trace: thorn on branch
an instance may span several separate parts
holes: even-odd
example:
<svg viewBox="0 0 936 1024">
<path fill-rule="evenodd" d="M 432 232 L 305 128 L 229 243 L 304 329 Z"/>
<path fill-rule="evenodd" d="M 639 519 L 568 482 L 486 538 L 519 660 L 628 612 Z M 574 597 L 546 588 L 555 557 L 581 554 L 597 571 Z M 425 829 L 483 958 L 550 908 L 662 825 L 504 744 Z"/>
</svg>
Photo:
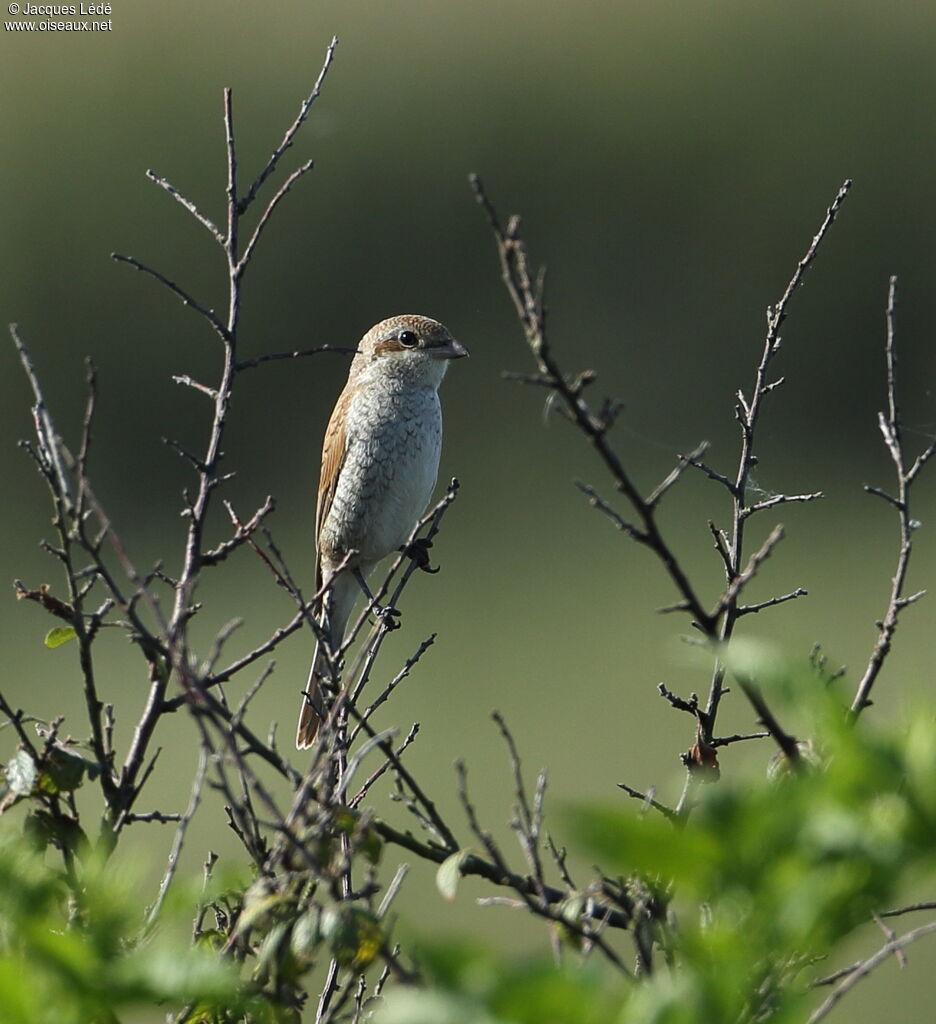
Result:
<svg viewBox="0 0 936 1024">
<path fill-rule="evenodd" d="M 934 438 L 924 451 L 916 458 L 913 465 L 906 475 L 907 485 L 911 484 L 920 471 L 936 451 L 936 438 Z"/>
<path fill-rule="evenodd" d="M 738 617 L 749 614 L 755 614 L 765 609 L 808 595 L 808 591 L 801 587 L 797 587 L 794 591 L 767 600 L 756 604 L 740 606 L 737 610 Z"/>
<path fill-rule="evenodd" d="M 896 509 L 901 512 L 905 511 L 906 506 L 903 502 L 881 489 L 872 485 L 865 484 L 862 489 L 867 493 L 874 495 L 884 500 Z"/>
<path fill-rule="evenodd" d="M 786 308 L 793 294 L 802 282 L 806 271 L 814 259 L 821 243 L 836 217 L 852 185 L 852 181 L 848 178 L 840 188 L 834 200 L 827 210 L 826 217 L 812 241 L 806 253 L 798 263 L 796 270 L 779 302 L 773 309 L 768 311 L 768 337 L 771 347 L 775 351 L 779 348 L 780 342 L 779 329 L 786 317 Z"/>
<path fill-rule="evenodd" d="M 769 738 L 771 733 L 764 731 L 755 733 L 741 734 L 736 734 L 712 739 L 711 746 L 717 748 L 734 744 L 740 742 Z"/>
<path fill-rule="evenodd" d="M 787 761 L 794 770 L 798 770 L 801 763 L 801 754 L 800 747 L 796 739 L 782 728 L 765 701 L 760 691 L 752 681 L 746 679 L 738 678 L 739 684 L 758 716 L 758 721 L 767 731 L 774 740 Z"/>
<path fill-rule="evenodd" d="M 734 578 L 718 602 L 711 618 L 716 618 L 733 604 L 742 590 L 756 574 L 759 568 L 770 555 L 785 535 L 782 524 L 778 524 L 770 533 L 759 550 L 752 555 L 745 569 Z"/>
<path fill-rule="evenodd" d="M 131 813 L 125 816 L 124 820 L 125 824 L 140 823 L 159 823 L 163 824 L 180 822 L 182 817 L 181 813 L 165 813 L 157 811 L 142 813 Z"/>
<path fill-rule="evenodd" d="M 217 400 L 218 392 L 213 388 L 203 384 L 195 380 L 188 375 L 174 375 L 170 378 L 175 383 L 189 387 L 204 394 L 213 400 Z"/>
<path fill-rule="evenodd" d="M 711 479 L 725 487 L 733 497 L 737 497 L 738 493 L 734 482 L 724 475 L 715 470 L 699 458 L 693 458 L 694 453 L 690 453 L 690 455 L 685 457 L 691 466 L 701 471 Z"/>
<path fill-rule="evenodd" d="M 76 474 L 79 484 L 79 509 L 83 503 L 83 497 L 84 483 L 87 477 L 87 466 L 92 437 L 92 427 L 97 399 L 97 374 L 95 365 L 90 358 L 86 358 L 86 383 L 88 391 L 82 426 L 81 438 L 76 465 Z"/>
<path fill-rule="evenodd" d="M 512 371 L 501 371 L 500 378 L 506 381 L 547 388 L 547 389 L 554 389 L 556 381 L 549 375 L 540 373 L 529 374 Z"/>
<path fill-rule="evenodd" d="M 318 97 L 333 60 L 338 41 L 337 37 L 333 37 L 327 48 L 322 67 L 310 94 L 303 100 L 296 118 L 286 131 L 283 138 L 247 192 L 236 204 L 236 210 L 239 216 L 246 212 L 264 183 L 275 170 L 282 156 L 292 145 L 296 135 L 309 115 L 312 106 Z"/>
<path fill-rule="evenodd" d="M 178 454 L 192 465 L 198 473 L 206 473 L 206 467 L 203 461 L 185 448 L 180 442 L 168 437 L 161 437 L 162 443 L 171 448 Z"/>
<path fill-rule="evenodd" d="M 297 180 L 310 171 L 314 166 L 313 161 L 309 160 L 291 173 L 283 184 L 273 197 L 261 216 L 233 272 L 236 279 L 241 278 L 252 257 L 261 236 L 276 208 L 289 192 Z"/>
<path fill-rule="evenodd" d="M 577 374 L 569 383 L 568 387 L 571 394 L 576 397 L 580 396 L 585 389 L 597 379 L 597 373 L 591 369 L 584 369 Z"/>
<path fill-rule="evenodd" d="M 259 527 L 264 519 L 275 510 L 275 502 L 271 495 L 267 497 L 263 505 L 258 509 L 247 523 L 241 522 L 232 505 L 229 501 L 223 501 L 236 531 L 233 537 L 202 555 L 202 564 L 206 566 L 215 566 L 225 559 L 237 548 L 247 541 Z"/>
<path fill-rule="evenodd" d="M 936 932 L 936 922 L 932 922 L 887 942 L 877 953 L 842 970 L 833 975 L 814 982 L 814 986 L 831 984 L 837 982 L 836 987 L 823 1003 L 809 1017 L 806 1024 L 815 1024 L 824 1019 L 851 988 L 893 955 L 919 939 Z"/>
<path fill-rule="evenodd" d="M 865 484 L 865 491 L 886 500 L 899 513 L 900 545 L 886 612 L 878 627 L 880 632 L 852 702 L 851 713 L 854 718 L 870 703 L 869 695 L 884 662 L 890 651 L 900 612 L 923 596 L 923 590 L 906 597 L 903 593 L 907 578 L 912 550 L 912 535 L 919 523 L 910 516 L 910 492 L 915 475 L 932 454 L 933 443 L 918 457 L 910 471 L 906 471 L 902 437 L 902 427 L 897 394 L 895 310 L 896 298 L 896 277 L 890 277 L 885 317 L 886 323 L 885 350 L 887 413 L 879 413 L 879 425 L 894 466 L 897 488 L 895 496 Z"/>
<path fill-rule="evenodd" d="M 686 600 L 683 600 L 664 606 L 657 609 L 657 614 L 670 614 L 678 612 L 685 612 L 690 610 L 690 605 Z M 697 622 L 692 624 L 698 628 Z"/>
<path fill-rule="evenodd" d="M 646 541 L 647 535 L 623 519 L 591 486 L 579 481 L 575 481 L 575 485 L 588 499 L 589 504 L 600 511 L 611 520 L 615 527 L 637 541 Z"/>
<path fill-rule="evenodd" d="M 160 272 L 139 261 L 132 257 L 112 252 L 112 257 L 115 261 L 125 263 L 136 269 L 149 275 L 162 284 L 177 296 L 183 304 L 190 307 L 207 320 L 215 331 L 224 342 L 229 344 L 231 340 L 230 332 L 221 322 L 213 311 L 204 306 L 196 300 L 187 292 Z"/>
<path fill-rule="evenodd" d="M 718 528 L 712 520 L 708 520 L 707 524 L 714 541 L 714 545 L 721 558 L 725 568 L 727 577 L 730 579 L 733 574 L 733 562 L 728 547 L 728 539 L 725 531 Z"/>
<path fill-rule="evenodd" d="M 744 507 L 741 511 L 741 515 L 746 518 L 756 513 L 787 503 L 807 503 L 824 498 L 824 492 L 816 492 L 793 495 L 777 494 L 749 506 Z"/>
<path fill-rule="evenodd" d="M 678 455 L 678 464 L 653 491 L 645 501 L 646 506 L 651 509 L 655 507 L 666 493 L 679 479 L 689 466 L 699 467 L 701 456 L 709 449 L 709 441 L 703 441 L 687 455 Z"/>
<path fill-rule="evenodd" d="M 330 353 L 354 356 L 358 349 L 324 344 L 323 345 L 307 349 L 267 354 L 250 359 L 238 361 L 234 367 L 237 372 L 256 367 L 268 362 L 303 358 L 322 353 Z"/>
<path fill-rule="evenodd" d="M 652 808 L 660 813 L 670 821 L 675 821 L 679 818 L 674 810 L 659 802 L 654 798 L 652 787 L 645 794 L 623 783 L 618 783 L 617 786 L 629 796 L 640 801 L 644 805 L 641 809 L 641 813 L 645 813 L 648 809 Z"/>
<path fill-rule="evenodd" d="M 177 201 L 204 227 L 210 232 L 218 243 L 223 246 L 225 242 L 224 236 L 212 221 L 198 210 L 197 206 L 177 189 L 166 179 L 157 175 L 150 169 L 145 172 L 148 179 L 163 189 Z"/>
<path fill-rule="evenodd" d="M 687 701 L 673 693 L 661 681 L 657 688 L 659 694 L 674 708 L 688 713 L 697 719 L 700 711 L 697 693 L 692 693 Z"/>
<path fill-rule="evenodd" d="M 48 409 L 43 390 L 29 352 L 19 334 L 16 324 L 9 324 L 10 335 L 35 399 L 32 411 L 39 450 L 35 450 L 28 444 L 27 449 L 37 463 L 39 470 L 51 489 L 56 505 L 61 507 L 61 511 L 73 512 L 70 482 L 65 467 L 68 457 Z"/>
</svg>

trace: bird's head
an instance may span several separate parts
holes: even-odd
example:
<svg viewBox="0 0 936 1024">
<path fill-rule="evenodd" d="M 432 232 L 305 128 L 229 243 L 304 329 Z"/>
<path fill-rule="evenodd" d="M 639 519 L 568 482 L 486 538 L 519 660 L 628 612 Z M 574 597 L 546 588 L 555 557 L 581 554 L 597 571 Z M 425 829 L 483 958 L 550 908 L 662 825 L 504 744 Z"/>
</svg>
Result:
<svg viewBox="0 0 936 1024">
<path fill-rule="evenodd" d="M 352 371 L 356 375 L 373 376 L 438 387 L 451 360 L 468 356 L 468 349 L 455 339 L 444 325 L 429 317 L 408 314 L 393 317 L 380 322 L 369 330 L 359 344 Z"/>
</svg>

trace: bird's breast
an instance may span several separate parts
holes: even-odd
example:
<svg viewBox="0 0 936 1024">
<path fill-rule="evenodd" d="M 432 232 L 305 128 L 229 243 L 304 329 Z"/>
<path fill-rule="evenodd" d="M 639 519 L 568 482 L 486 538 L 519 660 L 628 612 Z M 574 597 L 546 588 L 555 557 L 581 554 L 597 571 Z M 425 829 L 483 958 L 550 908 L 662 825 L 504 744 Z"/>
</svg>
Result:
<svg viewBox="0 0 936 1024">
<path fill-rule="evenodd" d="M 346 450 L 331 508 L 322 527 L 319 548 L 337 562 L 348 549 L 358 549 L 362 562 L 376 562 L 403 545 L 426 507 L 436 483 L 442 438 L 441 408 L 436 390 L 424 387 L 394 391 L 362 389 L 349 406 L 346 430 Z"/>
</svg>

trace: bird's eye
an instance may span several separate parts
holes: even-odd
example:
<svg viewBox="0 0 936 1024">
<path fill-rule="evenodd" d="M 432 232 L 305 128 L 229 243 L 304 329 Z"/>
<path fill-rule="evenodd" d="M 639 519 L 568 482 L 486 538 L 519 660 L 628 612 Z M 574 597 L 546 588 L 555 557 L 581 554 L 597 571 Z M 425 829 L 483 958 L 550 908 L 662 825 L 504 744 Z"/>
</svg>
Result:
<svg viewBox="0 0 936 1024">
<path fill-rule="evenodd" d="M 403 330 L 398 335 L 398 340 L 404 348 L 415 348 L 418 344 L 418 337 L 413 331 L 407 330 Z"/>
</svg>

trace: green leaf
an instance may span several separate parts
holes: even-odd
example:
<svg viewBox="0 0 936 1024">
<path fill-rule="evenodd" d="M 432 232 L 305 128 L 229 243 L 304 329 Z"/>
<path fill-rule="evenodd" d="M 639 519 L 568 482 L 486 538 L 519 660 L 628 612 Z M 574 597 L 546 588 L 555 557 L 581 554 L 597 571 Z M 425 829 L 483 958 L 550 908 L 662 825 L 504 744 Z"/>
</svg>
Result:
<svg viewBox="0 0 936 1024">
<path fill-rule="evenodd" d="M 74 791 L 81 785 L 86 772 L 91 779 L 96 777 L 101 767 L 95 762 L 61 746 L 52 748 L 45 762 L 45 769 L 39 783 L 41 789 L 46 792 L 57 793 Z"/>
<path fill-rule="evenodd" d="M 366 968 L 376 957 L 386 942 L 386 937 L 378 922 L 368 910 L 362 907 L 344 905 L 325 907 L 321 917 L 321 933 L 329 942 L 333 956 L 339 964 L 360 970 Z"/>
<path fill-rule="evenodd" d="M 236 930 L 238 935 L 244 935 L 264 917 L 287 902 L 285 897 L 278 893 L 270 891 L 266 879 L 260 879 L 251 886 L 244 895 L 244 905 L 238 919 Z"/>
<path fill-rule="evenodd" d="M 320 916 L 321 912 L 319 908 L 313 908 L 299 916 L 293 925 L 290 940 L 290 947 L 294 956 L 301 960 L 311 961 L 320 940 Z"/>
<path fill-rule="evenodd" d="M 463 866 L 472 852 L 467 848 L 458 851 L 447 858 L 439 867 L 436 876 L 436 885 L 441 895 L 448 901 L 454 901 Z"/>
<path fill-rule="evenodd" d="M 289 952 L 287 940 L 289 929 L 289 922 L 281 921 L 274 924 L 267 930 L 262 939 L 257 953 L 258 967 L 265 972 L 267 976 L 275 976 L 274 966 L 275 962 L 281 960 L 283 952 Z"/>
<path fill-rule="evenodd" d="M 16 796 L 25 796 L 30 794 L 35 786 L 37 775 L 36 764 L 27 750 L 19 750 L 8 763 L 5 770 L 10 789 Z"/>
<path fill-rule="evenodd" d="M 44 639 L 44 645 L 49 649 L 55 649 L 63 645 L 76 638 L 77 634 L 73 627 L 68 626 L 66 627 L 56 627 L 50 630 L 46 635 Z"/>
<path fill-rule="evenodd" d="M 80 854 L 89 847 L 87 837 L 77 822 L 68 816 L 55 817 L 46 811 L 39 809 L 28 814 L 24 822 L 24 835 L 34 843 L 38 849 L 43 850 L 51 843 L 76 854 Z"/>
</svg>

